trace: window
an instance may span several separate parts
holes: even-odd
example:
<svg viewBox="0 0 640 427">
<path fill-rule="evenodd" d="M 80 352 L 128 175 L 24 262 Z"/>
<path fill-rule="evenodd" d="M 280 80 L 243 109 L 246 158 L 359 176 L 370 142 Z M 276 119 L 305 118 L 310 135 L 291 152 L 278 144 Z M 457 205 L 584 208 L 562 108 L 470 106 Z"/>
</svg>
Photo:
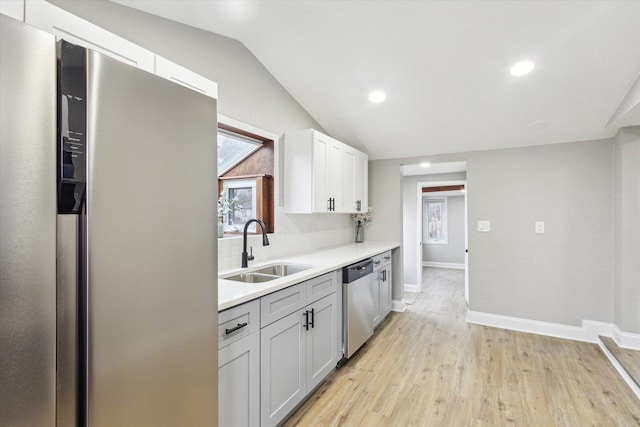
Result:
<svg viewBox="0 0 640 427">
<path fill-rule="evenodd" d="M 274 196 L 274 184 L 275 141 L 278 137 L 249 125 L 218 115 L 218 198 L 221 194 L 228 200 L 238 199 L 227 209 L 222 209 L 220 216 L 225 237 L 242 233 L 247 220 L 251 218 L 258 218 L 264 223 L 269 233 L 274 233 L 274 213 L 275 209 Z M 248 232 L 254 234 L 262 232 L 254 222 L 249 227 Z"/>
<path fill-rule="evenodd" d="M 223 184 L 223 191 L 225 196 L 230 200 L 236 200 L 232 209 L 223 219 L 224 228 L 225 232 L 242 232 L 245 224 L 248 219 L 256 217 L 257 206 L 256 199 L 256 179 L 225 181 Z M 256 232 L 256 224 L 252 223 L 247 230 L 251 232 Z"/>
<path fill-rule="evenodd" d="M 224 175 L 228 171 L 248 157 L 262 146 L 262 142 L 242 135 L 236 134 L 220 129 L 218 131 L 218 157 L 217 164 L 218 176 Z"/>
</svg>

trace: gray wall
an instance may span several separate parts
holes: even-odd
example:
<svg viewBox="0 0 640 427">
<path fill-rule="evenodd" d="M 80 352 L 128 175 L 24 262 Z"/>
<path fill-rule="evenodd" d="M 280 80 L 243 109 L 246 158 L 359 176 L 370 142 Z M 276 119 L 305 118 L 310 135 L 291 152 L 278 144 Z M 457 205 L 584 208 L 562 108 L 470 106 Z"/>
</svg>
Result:
<svg viewBox="0 0 640 427">
<path fill-rule="evenodd" d="M 417 182 L 423 182 L 446 181 L 464 181 L 466 178 L 466 173 L 435 174 L 412 176 L 400 176 L 400 166 L 399 162 L 396 166 L 402 187 L 402 198 L 401 202 L 402 210 L 402 222 L 404 226 L 400 230 L 402 234 L 404 277 L 402 283 L 407 284 L 416 285 L 417 281 L 418 263 L 421 263 L 422 255 L 418 253 L 416 235 L 419 233 L 417 220 Z M 382 208 L 384 215 L 389 215 L 389 206 L 384 205 L 383 197 L 376 196 L 377 191 L 377 187 L 370 185 L 369 194 L 369 200 L 373 195 L 380 199 L 375 205 L 378 209 Z M 388 164 L 393 169 L 394 161 L 381 162 L 377 161 L 369 163 L 371 169 L 375 164 L 375 168 L 382 164 Z M 370 184 L 373 176 L 370 170 L 369 174 Z M 399 238 L 389 238 L 389 240 L 395 241 L 399 241 Z M 396 292 L 400 292 L 399 288 Z"/>
<path fill-rule="evenodd" d="M 466 160 L 469 234 L 470 310 L 578 326 L 583 319 L 607 322 L 613 321 L 612 270 L 612 184 L 613 146 L 611 140 L 594 141 L 415 158 L 371 161 L 370 177 L 371 183 L 385 183 L 381 188 L 370 186 L 370 201 L 377 210 L 377 223 L 369 231 L 368 237 L 399 241 L 402 235 L 402 195 L 389 190 L 400 183 L 399 168 L 401 164 L 413 164 L 423 161 L 440 162 Z M 489 234 L 476 232 L 477 220 L 490 220 L 492 230 Z M 534 234 L 534 221 L 546 221 L 546 234 Z M 401 294 L 400 284 L 396 281 L 393 292 Z"/>
<path fill-rule="evenodd" d="M 614 203 L 614 319 L 616 324 L 623 332 L 640 333 L 640 127 L 622 129 L 616 137 L 615 144 Z"/>
<path fill-rule="evenodd" d="M 465 240 L 464 231 L 465 227 L 464 206 L 464 196 L 450 196 L 445 198 L 447 199 L 447 231 L 448 237 L 447 244 L 422 244 L 422 261 L 427 262 L 431 262 L 455 264 L 465 264 Z M 437 193 L 433 193 L 433 197 L 437 197 Z"/>
</svg>

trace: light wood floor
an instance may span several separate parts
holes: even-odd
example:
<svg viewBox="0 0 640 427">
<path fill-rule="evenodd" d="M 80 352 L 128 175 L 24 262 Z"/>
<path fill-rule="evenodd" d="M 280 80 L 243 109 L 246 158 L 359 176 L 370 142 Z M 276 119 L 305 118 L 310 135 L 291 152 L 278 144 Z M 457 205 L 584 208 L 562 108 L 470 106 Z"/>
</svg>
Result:
<svg viewBox="0 0 640 427">
<path fill-rule="evenodd" d="M 601 336 L 600 339 L 607 348 L 638 386 L 640 386 L 640 351 L 621 348 L 617 345 L 613 339 Z"/>
<path fill-rule="evenodd" d="M 426 268 L 422 285 L 427 287 L 405 313 L 391 313 L 370 341 L 342 368 L 334 373 L 287 422 L 287 426 L 596 426 L 640 426 L 640 403 L 615 371 L 597 345 L 467 324 L 465 320 L 466 306 L 463 297 L 464 271 Z"/>
</svg>

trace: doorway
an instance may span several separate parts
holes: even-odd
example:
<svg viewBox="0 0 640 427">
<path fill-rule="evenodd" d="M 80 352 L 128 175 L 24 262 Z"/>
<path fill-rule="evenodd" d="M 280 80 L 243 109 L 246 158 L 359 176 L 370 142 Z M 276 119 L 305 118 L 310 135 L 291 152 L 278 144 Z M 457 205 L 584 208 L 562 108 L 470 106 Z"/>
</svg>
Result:
<svg viewBox="0 0 640 427">
<path fill-rule="evenodd" d="M 432 164 L 427 168 L 423 165 L 402 165 L 403 185 L 403 261 L 405 281 L 404 288 L 409 294 L 423 291 L 423 254 L 434 253 L 455 253 L 458 257 L 454 260 L 440 257 L 427 262 L 428 267 L 455 268 L 464 271 L 464 298 L 468 304 L 469 299 L 468 253 L 467 199 L 466 161 Z M 455 214 L 454 223 L 450 225 L 456 228 L 448 231 L 449 219 L 437 215 L 448 215 L 447 206 L 450 200 Z M 426 219 L 422 211 L 431 208 L 431 224 L 427 215 Z M 435 249 L 430 251 L 426 248 Z"/>
</svg>

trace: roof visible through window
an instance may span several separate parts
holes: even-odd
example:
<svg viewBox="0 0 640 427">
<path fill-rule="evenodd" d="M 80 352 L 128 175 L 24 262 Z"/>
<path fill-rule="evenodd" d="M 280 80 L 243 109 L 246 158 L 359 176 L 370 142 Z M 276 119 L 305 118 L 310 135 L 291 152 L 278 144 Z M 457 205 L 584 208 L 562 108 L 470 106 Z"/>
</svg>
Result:
<svg viewBox="0 0 640 427">
<path fill-rule="evenodd" d="M 223 130 L 218 129 L 218 144 L 217 175 L 220 176 L 245 159 L 262 146 L 262 142 L 248 137 Z"/>
</svg>

